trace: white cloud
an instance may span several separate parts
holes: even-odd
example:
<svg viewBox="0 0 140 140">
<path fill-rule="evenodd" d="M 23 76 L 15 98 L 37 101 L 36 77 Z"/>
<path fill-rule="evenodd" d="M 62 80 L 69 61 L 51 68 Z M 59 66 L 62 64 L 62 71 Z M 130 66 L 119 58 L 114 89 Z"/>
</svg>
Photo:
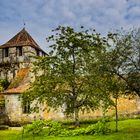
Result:
<svg viewBox="0 0 140 140">
<path fill-rule="evenodd" d="M 139 26 L 140 20 L 140 0 L 86 0 L 47 0 L 21 0 L 23 1 L 15 0 L 1 0 L 0 1 L 0 44 L 4 43 L 7 40 L 17 32 L 23 27 L 23 20 L 26 21 L 27 27 L 29 31 L 41 46 L 45 47 L 47 45 L 45 39 L 48 34 L 50 34 L 51 30 L 59 25 L 59 24 L 73 26 L 74 28 L 78 28 L 82 25 L 88 28 L 93 27 L 99 32 L 104 33 L 112 29 L 116 29 L 122 27 L 128 28 L 135 26 Z"/>
</svg>

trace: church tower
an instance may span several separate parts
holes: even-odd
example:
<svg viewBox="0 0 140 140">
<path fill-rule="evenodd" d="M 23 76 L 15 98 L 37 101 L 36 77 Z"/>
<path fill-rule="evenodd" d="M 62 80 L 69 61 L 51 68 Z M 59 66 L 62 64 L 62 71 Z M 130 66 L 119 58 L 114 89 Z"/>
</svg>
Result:
<svg viewBox="0 0 140 140">
<path fill-rule="evenodd" d="M 27 32 L 24 27 L 23 29 L 7 42 L 4 44 L 0 46 L 0 78 L 2 79 L 6 79 L 10 81 L 14 78 L 16 74 L 19 69 L 29 67 L 30 65 L 34 60 L 35 59 L 31 56 L 45 56 L 46 54 L 34 40 L 28 32 Z"/>
</svg>

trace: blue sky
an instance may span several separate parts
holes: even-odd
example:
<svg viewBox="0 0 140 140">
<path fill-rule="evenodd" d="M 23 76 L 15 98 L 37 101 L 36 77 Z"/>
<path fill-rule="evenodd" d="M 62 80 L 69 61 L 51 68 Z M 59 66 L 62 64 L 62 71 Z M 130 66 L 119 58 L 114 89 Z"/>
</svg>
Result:
<svg viewBox="0 0 140 140">
<path fill-rule="evenodd" d="M 55 28 L 59 25 L 71 26 L 75 28 L 75 29 L 79 29 L 81 25 L 85 26 L 87 28 L 95 28 L 99 33 L 105 34 L 109 31 L 116 30 L 114 29 L 119 29 L 122 27 L 126 29 L 129 29 L 133 27 L 140 27 L 140 0 L 0 0 L 0 44 L 2 44 L 9 40 L 12 37 L 23 28 L 23 24 L 25 21 L 27 30 L 41 47 L 47 50 L 47 43 L 45 39 L 47 36 L 51 34 L 51 30 Z"/>
</svg>

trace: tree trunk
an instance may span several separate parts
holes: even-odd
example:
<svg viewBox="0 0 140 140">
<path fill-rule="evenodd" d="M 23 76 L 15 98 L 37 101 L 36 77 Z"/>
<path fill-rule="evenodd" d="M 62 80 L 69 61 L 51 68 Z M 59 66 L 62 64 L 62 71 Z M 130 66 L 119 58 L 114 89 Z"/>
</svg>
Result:
<svg viewBox="0 0 140 140">
<path fill-rule="evenodd" d="M 80 125 L 79 118 L 79 112 L 78 108 L 75 108 L 74 113 L 75 125 L 77 127 L 81 126 Z"/>
<path fill-rule="evenodd" d="M 117 104 L 118 99 L 116 97 L 115 100 L 115 111 L 116 123 L 116 132 L 118 132 L 118 108 L 117 106 L 118 102 Z"/>
</svg>

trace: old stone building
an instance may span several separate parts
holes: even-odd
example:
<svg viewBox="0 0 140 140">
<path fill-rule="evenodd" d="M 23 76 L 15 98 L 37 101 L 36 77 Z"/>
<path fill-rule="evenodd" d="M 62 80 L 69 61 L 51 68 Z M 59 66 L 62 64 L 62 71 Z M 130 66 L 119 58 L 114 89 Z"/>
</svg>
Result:
<svg viewBox="0 0 140 140">
<path fill-rule="evenodd" d="M 16 74 L 19 69 L 24 68 L 30 67 L 30 65 L 33 61 L 33 57 L 31 56 L 42 56 L 46 55 L 46 54 L 33 39 L 27 31 L 26 31 L 24 27 L 21 31 L 6 43 L 0 46 L 0 77 L 3 79 L 7 79 L 10 81 L 14 78 Z"/>
<path fill-rule="evenodd" d="M 40 111 L 41 112 L 37 113 L 30 112 L 30 109 L 31 105 L 27 103 L 28 104 L 23 104 L 21 98 L 19 98 L 21 94 L 29 88 L 33 77 L 34 77 L 31 71 L 32 67 L 32 64 L 35 60 L 35 56 L 43 56 L 47 55 L 33 39 L 27 31 L 26 31 L 24 27 L 20 32 L 15 35 L 14 37 L 4 44 L 0 46 L 0 79 L 7 79 L 10 83 L 9 87 L 0 95 L 0 100 L 4 100 L 4 105 L 0 107 L 0 124 L 1 122 L 1 118 L 8 118 L 10 122 L 26 122 L 34 120 L 35 118 L 42 117 L 46 119 L 64 119 L 65 117 L 61 110 L 61 108 L 59 111 L 55 112 L 53 111 L 49 112 L 40 110 Z M 134 99 L 129 100 L 129 98 L 120 98 L 118 102 L 118 104 L 119 114 L 136 114 L 140 113 L 140 100 L 138 97 L 132 98 Z M 100 109 L 94 112 L 90 112 L 83 114 L 81 112 L 80 117 L 82 119 L 91 119 L 93 118 L 102 116 L 102 109 Z M 109 110 L 108 114 L 110 115 L 114 114 L 114 110 L 113 108 Z"/>
<path fill-rule="evenodd" d="M 29 111 L 29 105 L 23 105 L 21 99 L 19 99 L 20 94 L 24 92 L 25 90 L 29 88 L 32 77 L 31 67 L 33 62 L 35 60 L 34 56 L 43 56 L 47 55 L 45 51 L 42 50 L 39 46 L 33 39 L 27 31 L 26 31 L 24 27 L 20 32 L 15 35 L 14 37 L 4 44 L 0 46 L 0 79 L 7 79 L 10 83 L 8 89 L 3 92 L 3 96 L 2 94 L 1 97 L 3 99 L 2 95 L 3 97 L 4 95 L 4 100 L 5 104 L 1 108 L 1 114 L 5 113 L 8 117 L 10 121 L 20 121 L 24 118 L 25 120 L 28 115 Z"/>
</svg>

